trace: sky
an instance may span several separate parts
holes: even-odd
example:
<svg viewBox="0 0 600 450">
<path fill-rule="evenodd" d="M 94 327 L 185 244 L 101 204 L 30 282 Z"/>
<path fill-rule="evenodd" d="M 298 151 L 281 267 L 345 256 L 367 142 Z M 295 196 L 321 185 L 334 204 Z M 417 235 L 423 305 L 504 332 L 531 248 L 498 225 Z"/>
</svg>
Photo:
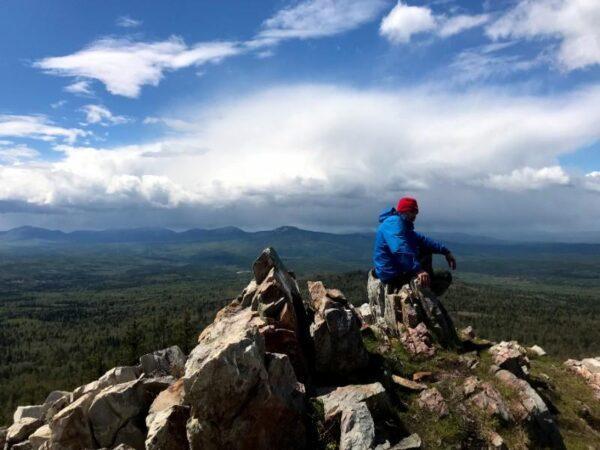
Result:
<svg viewBox="0 0 600 450">
<path fill-rule="evenodd" d="M 0 230 L 27 224 L 65 230 L 144 227 L 209 228 L 232 225 L 252 230 L 288 225 L 327 231 L 361 231 L 376 228 L 379 212 L 404 196 L 414 196 L 420 203 L 419 225 L 427 230 L 475 233 L 496 236 L 579 233 L 600 230 L 600 2 L 596 0 L 464 0 L 392 1 L 385 0 L 153 1 L 3 0 L 0 4 Z"/>
</svg>

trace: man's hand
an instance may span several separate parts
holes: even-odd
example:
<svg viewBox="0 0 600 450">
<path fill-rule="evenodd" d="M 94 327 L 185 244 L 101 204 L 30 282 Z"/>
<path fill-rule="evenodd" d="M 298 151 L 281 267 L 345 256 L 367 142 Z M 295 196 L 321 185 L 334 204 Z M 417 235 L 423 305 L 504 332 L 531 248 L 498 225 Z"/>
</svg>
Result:
<svg viewBox="0 0 600 450">
<path fill-rule="evenodd" d="M 450 252 L 445 255 L 445 257 L 449 267 L 453 270 L 457 269 L 456 268 L 456 260 L 454 256 L 451 252 Z"/>
<path fill-rule="evenodd" d="M 430 276 L 426 271 L 422 271 L 417 274 L 417 279 L 419 283 L 422 287 L 429 287 L 430 285 Z"/>
</svg>

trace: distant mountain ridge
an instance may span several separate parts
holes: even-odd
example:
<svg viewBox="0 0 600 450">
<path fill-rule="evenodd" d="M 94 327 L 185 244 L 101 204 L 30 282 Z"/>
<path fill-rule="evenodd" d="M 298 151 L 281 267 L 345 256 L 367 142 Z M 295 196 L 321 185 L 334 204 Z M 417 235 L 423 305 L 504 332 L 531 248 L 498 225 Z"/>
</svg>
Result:
<svg viewBox="0 0 600 450">
<path fill-rule="evenodd" d="M 82 230 L 67 232 L 31 226 L 23 226 L 0 232 L 0 243 L 21 242 L 39 242 L 72 244 L 161 243 L 215 242 L 232 241 L 264 242 L 286 240 L 308 240 L 312 242 L 345 243 L 356 241 L 372 243 L 375 232 L 335 233 L 308 230 L 292 226 L 282 226 L 269 230 L 247 231 L 235 226 L 228 226 L 212 229 L 194 228 L 182 231 L 175 231 L 167 228 L 155 227 L 145 227 L 126 229 Z M 600 236 L 597 240 L 589 233 L 583 233 L 580 240 L 576 235 L 565 236 L 563 241 L 556 238 L 526 239 L 520 235 L 511 240 L 456 232 L 428 232 L 423 233 L 444 243 L 471 246 L 491 246 L 500 248 L 513 246 L 555 249 L 562 247 L 579 247 L 584 249 L 588 246 L 597 247 L 600 243 Z"/>
<path fill-rule="evenodd" d="M 338 239 L 343 238 L 372 239 L 375 232 L 351 233 L 331 233 L 307 230 L 292 226 L 282 226 L 274 229 L 250 232 L 234 226 L 230 226 L 212 229 L 195 228 L 178 232 L 167 228 L 149 227 L 127 229 L 79 230 L 66 232 L 30 226 L 22 226 L 4 231 L 0 231 L 0 241 L 22 241 L 33 240 L 53 242 L 98 244 L 103 243 L 148 243 L 216 241 L 245 238 L 263 238 L 270 236 L 297 238 L 309 237 L 313 239 Z M 492 238 L 461 233 L 429 233 L 432 237 L 450 242 L 469 244 L 501 245 L 509 242 Z"/>
</svg>

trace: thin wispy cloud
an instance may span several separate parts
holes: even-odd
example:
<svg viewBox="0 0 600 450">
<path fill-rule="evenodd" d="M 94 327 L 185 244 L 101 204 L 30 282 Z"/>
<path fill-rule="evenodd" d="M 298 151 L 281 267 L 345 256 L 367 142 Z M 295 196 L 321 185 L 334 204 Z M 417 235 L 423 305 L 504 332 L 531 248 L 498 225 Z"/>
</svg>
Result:
<svg viewBox="0 0 600 450">
<path fill-rule="evenodd" d="M 109 109 L 101 105 L 89 104 L 82 107 L 81 111 L 85 113 L 87 124 L 96 124 L 104 126 L 124 124 L 130 122 L 132 119 L 119 115 L 114 115 Z"/>
<path fill-rule="evenodd" d="M 192 66 L 197 67 L 209 63 L 217 63 L 225 58 L 239 53 L 240 49 L 237 43 L 224 41 L 203 42 L 188 46 L 181 38 L 174 36 L 166 40 L 154 42 L 139 42 L 123 38 L 105 38 L 94 42 L 87 47 L 71 55 L 45 58 L 34 63 L 34 66 L 54 75 L 96 80 L 104 84 L 109 93 L 132 98 L 139 97 L 142 87 L 146 85 L 157 86 L 163 77 L 165 72 L 181 69 Z M 89 88 L 88 81 L 79 81 L 71 85 L 69 92 L 83 92 Z"/>
<path fill-rule="evenodd" d="M 493 39 L 520 38 L 532 40 L 545 39 L 552 41 L 559 41 L 559 46 L 555 56 L 557 64 L 566 71 L 574 70 L 600 64 L 600 2 L 592 0 L 520 0 L 519 3 L 486 28 L 486 33 Z"/>
<path fill-rule="evenodd" d="M 128 16 L 120 16 L 116 21 L 116 25 L 123 28 L 135 28 L 141 26 L 143 22 L 140 20 L 134 19 Z"/>
<path fill-rule="evenodd" d="M 263 23 L 262 29 L 256 39 L 271 39 L 276 41 L 294 38 L 304 39 L 331 36 L 342 33 L 374 20 L 389 3 L 385 0 L 304 0 L 281 10 Z"/>
<path fill-rule="evenodd" d="M 0 137 L 26 138 L 45 141 L 50 141 L 63 140 L 69 143 L 74 143 L 78 138 L 88 135 L 86 131 L 75 128 L 66 128 L 54 125 L 48 118 L 42 115 L 0 115 Z"/>
</svg>

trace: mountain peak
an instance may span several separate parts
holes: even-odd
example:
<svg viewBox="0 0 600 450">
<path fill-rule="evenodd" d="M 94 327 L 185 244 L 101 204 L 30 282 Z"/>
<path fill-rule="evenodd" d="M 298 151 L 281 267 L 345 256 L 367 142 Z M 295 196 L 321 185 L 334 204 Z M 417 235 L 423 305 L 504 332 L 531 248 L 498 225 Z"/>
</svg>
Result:
<svg viewBox="0 0 600 450">
<path fill-rule="evenodd" d="M 600 358 L 589 358 L 557 365 L 539 346 L 525 347 L 514 341 L 491 342 L 477 337 L 471 326 L 457 333 L 451 318 L 433 292 L 412 281 L 390 295 L 379 280 L 369 277 L 369 302 L 354 308 L 339 289 L 328 288 L 321 281 L 308 281 L 308 297 L 303 299 L 294 275 L 286 267 L 273 248 L 265 249 L 252 265 L 254 277 L 236 299 L 222 309 L 200 335 L 197 346 L 187 357 L 176 345 L 141 356 L 138 365 L 112 368 L 100 378 L 68 392 L 52 391 L 43 404 L 17 407 L 13 425 L 0 433 L 8 448 L 130 448 L 151 450 L 217 448 L 266 450 L 272 448 L 298 450 L 317 448 L 371 449 L 378 448 L 545 448 L 562 449 L 583 443 L 594 446 L 600 440 L 593 429 L 597 407 L 593 395 L 600 396 Z M 227 419 L 227 426 L 216 426 Z"/>
</svg>

